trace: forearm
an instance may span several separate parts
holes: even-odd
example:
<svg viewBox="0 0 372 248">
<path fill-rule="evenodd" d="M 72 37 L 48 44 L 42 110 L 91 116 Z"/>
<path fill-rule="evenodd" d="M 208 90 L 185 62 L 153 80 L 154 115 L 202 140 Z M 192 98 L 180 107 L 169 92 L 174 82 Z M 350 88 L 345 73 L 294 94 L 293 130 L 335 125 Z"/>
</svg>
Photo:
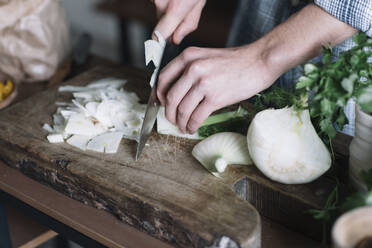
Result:
<svg viewBox="0 0 372 248">
<path fill-rule="evenodd" d="M 262 48 L 262 57 L 264 62 L 272 73 L 276 74 L 276 78 L 293 67 L 303 63 L 312 58 L 320 54 L 322 46 L 327 46 L 330 42 L 333 46 L 340 43 L 353 35 L 357 30 L 347 24 L 343 23 L 314 4 L 310 4 L 304 8 L 256 42 L 258 46 Z"/>
</svg>

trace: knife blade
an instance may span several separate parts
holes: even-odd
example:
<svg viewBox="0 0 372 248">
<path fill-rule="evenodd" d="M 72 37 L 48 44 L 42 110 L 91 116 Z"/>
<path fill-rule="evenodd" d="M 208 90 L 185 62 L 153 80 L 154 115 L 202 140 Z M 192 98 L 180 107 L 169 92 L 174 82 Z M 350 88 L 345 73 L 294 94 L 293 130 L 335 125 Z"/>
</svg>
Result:
<svg viewBox="0 0 372 248">
<path fill-rule="evenodd" d="M 136 161 L 138 160 L 141 153 L 150 135 L 155 122 L 160 105 L 160 103 L 157 97 L 156 90 L 157 92 L 157 85 L 159 76 L 159 72 L 174 58 L 178 55 L 178 47 L 171 43 L 167 43 L 163 51 L 160 65 L 158 69 L 154 71 L 155 75 L 155 79 L 147 105 L 144 119 L 142 125 L 140 135 L 138 142 L 136 154 Z"/>
</svg>

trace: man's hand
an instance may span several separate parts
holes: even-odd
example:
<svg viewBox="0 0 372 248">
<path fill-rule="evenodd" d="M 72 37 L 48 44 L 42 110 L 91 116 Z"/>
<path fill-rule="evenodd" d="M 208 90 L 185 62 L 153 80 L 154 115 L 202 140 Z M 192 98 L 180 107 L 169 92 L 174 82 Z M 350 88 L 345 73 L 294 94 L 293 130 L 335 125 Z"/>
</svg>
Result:
<svg viewBox="0 0 372 248">
<path fill-rule="evenodd" d="M 171 38 L 174 43 L 177 44 L 181 43 L 184 37 L 195 30 L 198 26 L 199 21 L 202 10 L 207 0 L 153 0 L 157 10 L 157 14 L 159 21 L 154 30 L 158 31 L 163 35 L 165 39 Z"/>
<path fill-rule="evenodd" d="M 158 97 L 162 104 L 166 106 L 166 116 L 168 120 L 179 127 L 180 131 L 185 132 L 193 133 L 200 127 L 203 122 L 213 111 L 234 103 L 247 99 L 271 85 L 278 75 L 273 70 L 269 71 L 263 60 L 260 48 L 256 47 L 256 44 L 246 46 L 238 48 L 211 49 L 191 47 L 187 49 L 179 56 L 169 63 L 162 71 L 159 77 L 157 93 Z M 178 78 L 177 82 L 172 86 L 173 81 Z"/>
<path fill-rule="evenodd" d="M 260 39 L 249 45 L 232 49 L 221 49 L 189 48 L 165 67 L 161 72 L 159 76 L 157 95 L 162 104 L 165 105 L 167 120 L 178 126 L 181 131 L 193 133 L 199 128 L 204 120 L 215 110 L 251 97 L 268 87 L 283 73 L 295 66 L 300 64 L 321 53 L 322 45 L 337 44 L 352 36 L 357 30 L 337 19 L 313 4 L 310 4 L 295 14 L 285 22 L 277 27 Z M 196 0 L 184 0 L 194 2 Z"/>
</svg>

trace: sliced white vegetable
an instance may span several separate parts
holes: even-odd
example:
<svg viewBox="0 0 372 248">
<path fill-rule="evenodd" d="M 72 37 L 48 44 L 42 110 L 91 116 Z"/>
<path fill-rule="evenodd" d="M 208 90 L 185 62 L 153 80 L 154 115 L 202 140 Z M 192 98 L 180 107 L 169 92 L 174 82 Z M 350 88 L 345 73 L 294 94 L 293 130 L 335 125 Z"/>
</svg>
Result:
<svg viewBox="0 0 372 248">
<path fill-rule="evenodd" d="M 87 149 L 99 152 L 114 153 L 116 153 L 120 144 L 123 135 L 122 132 L 109 132 L 97 136 L 93 138 L 88 142 Z"/>
<path fill-rule="evenodd" d="M 77 109 L 77 111 L 65 110 L 61 110 L 60 112 L 61 116 L 65 119 L 69 119 L 71 116 L 79 113 Z"/>
<path fill-rule="evenodd" d="M 64 140 L 69 144 L 83 150 L 88 146 L 92 150 L 110 153 L 115 153 L 123 136 L 129 139 L 138 140 L 138 137 L 145 113 L 146 105 L 138 103 L 140 100 L 136 94 L 132 92 L 127 92 L 122 88 L 125 84 L 126 80 L 111 78 L 107 78 L 93 82 L 86 86 L 71 86 L 67 85 L 59 88 L 59 92 L 71 92 L 75 99 L 68 103 L 57 102 L 58 106 L 57 110 L 53 117 L 54 126 L 44 125 L 43 128 L 49 132 L 52 136 L 48 137 L 49 142 L 63 142 Z"/>
<path fill-rule="evenodd" d="M 212 135 L 198 143 L 192 150 L 192 155 L 210 172 L 216 177 L 220 177 L 220 173 L 224 172 L 227 166 L 231 164 L 247 165 L 252 164 L 252 162 L 248 152 L 246 136 L 237 133 L 229 132 L 223 132 Z"/>
<path fill-rule="evenodd" d="M 144 45 L 145 47 L 145 57 L 146 65 L 148 65 L 152 60 L 155 66 L 155 67 L 159 67 L 161 58 L 162 57 L 162 53 L 164 49 L 165 45 L 165 40 L 161 34 L 157 31 L 154 32 L 157 37 L 158 40 L 149 40 L 145 41 Z"/>
<path fill-rule="evenodd" d="M 81 114 L 75 114 L 70 117 L 65 128 L 65 132 L 71 134 L 75 134 L 87 136 L 94 136 L 102 133 L 106 131 L 101 125 L 97 124 L 95 125 L 92 120 L 85 116 Z"/>
<path fill-rule="evenodd" d="M 86 87 L 80 86 L 75 86 L 68 85 L 64 86 L 60 86 L 58 89 L 59 92 L 74 92 L 85 91 L 87 90 Z"/>
<path fill-rule="evenodd" d="M 157 31 L 154 32 L 157 38 L 157 42 L 156 40 L 149 40 L 145 41 L 144 45 L 145 47 L 145 57 L 146 65 L 148 65 L 152 60 L 156 68 L 152 74 L 150 82 L 150 86 L 153 87 L 155 81 L 156 75 L 158 72 L 161 61 L 163 51 L 166 44 L 166 42 L 163 36 Z"/>
<path fill-rule="evenodd" d="M 74 135 L 69 138 L 66 142 L 71 145 L 82 150 L 86 150 L 86 148 L 87 144 L 90 139 L 90 137 L 89 136 L 77 135 Z"/>
<path fill-rule="evenodd" d="M 120 79 L 114 78 L 105 78 L 100 80 L 99 80 L 89 84 L 89 85 L 86 87 L 91 89 L 92 88 L 96 89 L 100 88 L 101 89 L 105 89 L 108 87 L 118 89 L 125 85 L 127 81 L 127 80 Z"/>
<path fill-rule="evenodd" d="M 53 117 L 53 121 L 55 125 L 61 125 L 61 126 L 65 124 L 65 120 L 62 115 L 58 114 L 54 114 Z"/>
<path fill-rule="evenodd" d="M 154 85 L 156 80 L 156 76 L 159 70 L 159 67 L 155 69 L 151 76 L 150 82 L 150 86 L 152 89 Z"/>
<path fill-rule="evenodd" d="M 89 113 L 93 116 L 97 115 L 96 114 L 99 103 L 97 102 L 88 102 L 85 106 L 85 107 Z"/>
<path fill-rule="evenodd" d="M 158 67 L 160 63 L 162 48 L 158 41 L 152 40 L 148 40 L 144 42 L 145 48 L 145 62 L 147 66 L 151 61 L 154 63 L 155 67 Z"/>
<path fill-rule="evenodd" d="M 253 161 L 260 171 L 272 180 L 283 183 L 290 184 L 306 183 L 314 180 L 327 171 L 331 165 L 331 157 L 326 147 L 318 136 L 311 122 L 308 110 L 303 111 L 299 114 L 291 108 L 284 108 L 276 110 L 271 109 L 262 111 L 257 114 L 252 121 L 249 128 L 247 138 L 249 151 Z"/>
<path fill-rule="evenodd" d="M 168 135 L 190 139 L 201 139 L 198 134 L 197 132 L 193 134 L 189 134 L 187 133 L 185 134 L 180 132 L 177 126 L 174 125 L 167 120 L 165 116 L 165 109 L 164 107 L 160 107 L 158 112 L 157 119 L 157 132 L 161 134 Z"/>
<path fill-rule="evenodd" d="M 47 136 L 48 141 L 51 143 L 59 143 L 64 142 L 63 135 L 59 134 L 51 134 Z"/>
<path fill-rule="evenodd" d="M 42 128 L 48 132 L 51 133 L 55 132 L 54 131 L 54 130 L 49 124 L 45 123 Z"/>
<path fill-rule="evenodd" d="M 56 102 L 55 104 L 58 106 L 64 106 L 64 107 L 68 106 L 72 106 L 71 103 L 61 102 Z"/>
</svg>

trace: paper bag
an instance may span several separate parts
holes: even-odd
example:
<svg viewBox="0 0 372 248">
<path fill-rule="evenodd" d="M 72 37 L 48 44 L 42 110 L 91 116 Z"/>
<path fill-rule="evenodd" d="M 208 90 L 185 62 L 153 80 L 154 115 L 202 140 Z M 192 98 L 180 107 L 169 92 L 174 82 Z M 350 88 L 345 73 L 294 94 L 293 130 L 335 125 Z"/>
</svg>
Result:
<svg viewBox="0 0 372 248">
<path fill-rule="evenodd" d="M 69 34 L 67 22 L 64 11 L 60 4 L 60 0 L 0 0 L 0 80 L 11 79 L 18 83 L 21 82 L 33 82 L 46 80 L 52 76 L 59 65 L 69 53 Z"/>
</svg>

